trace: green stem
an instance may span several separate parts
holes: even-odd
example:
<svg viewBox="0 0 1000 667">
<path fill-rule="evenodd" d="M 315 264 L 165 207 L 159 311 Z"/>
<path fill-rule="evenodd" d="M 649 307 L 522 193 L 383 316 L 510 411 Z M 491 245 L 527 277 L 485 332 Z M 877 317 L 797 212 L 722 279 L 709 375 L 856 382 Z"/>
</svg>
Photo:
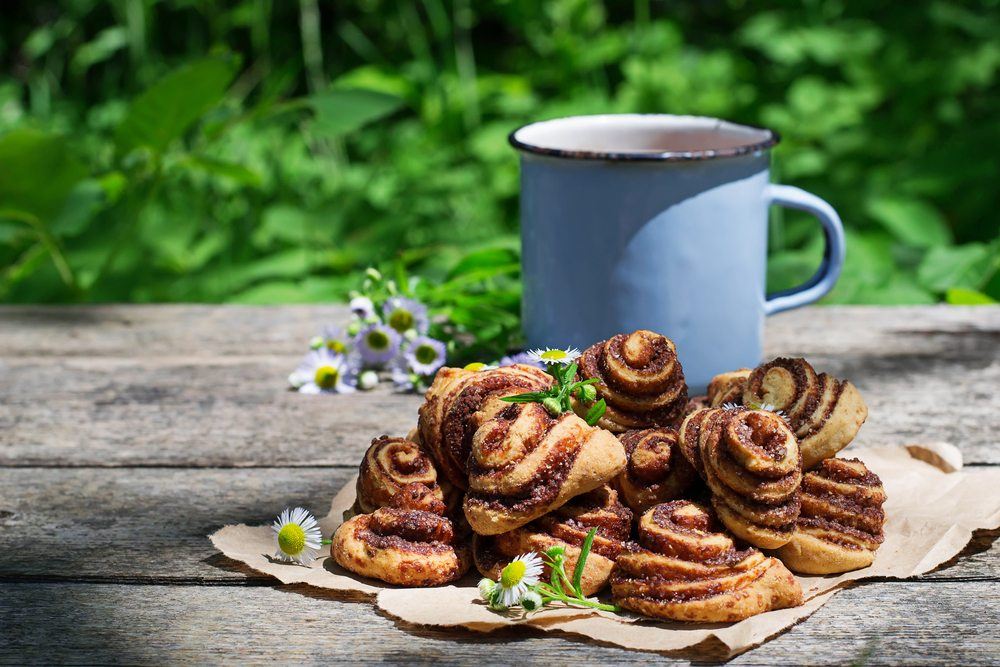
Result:
<svg viewBox="0 0 1000 667">
<path fill-rule="evenodd" d="M 0 217 L 16 220 L 27 224 L 35 231 L 44 247 L 48 251 L 61 278 L 74 292 L 79 293 L 79 287 L 76 277 L 68 263 L 56 239 L 37 216 L 21 211 L 9 209 L 0 210 Z"/>
</svg>

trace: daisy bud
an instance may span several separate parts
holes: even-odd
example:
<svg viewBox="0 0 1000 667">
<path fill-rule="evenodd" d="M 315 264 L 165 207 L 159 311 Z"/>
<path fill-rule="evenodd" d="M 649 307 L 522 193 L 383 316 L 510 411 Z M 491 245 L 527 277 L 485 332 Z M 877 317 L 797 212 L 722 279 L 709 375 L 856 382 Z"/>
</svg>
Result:
<svg viewBox="0 0 1000 667">
<path fill-rule="evenodd" d="M 355 320 L 350 322 L 346 329 L 347 333 L 352 337 L 357 335 L 360 331 L 362 327 L 362 322 Z"/>
<path fill-rule="evenodd" d="M 419 335 L 416 329 L 411 328 L 405 331 L 403 335 L 405 339 L 411 341 L 415 339 Z"/>
<path fill-rule="evenodd" d="M 317 350 L 324 346 L 325 342 L 322 336 L 316 336 L 310 339 L 309 346 L 311 350 Z"/>
<path fill-rule="evenodd" d="M 480 595 L 483 600 L 488 602 L 491 600 L 496 584 L 495 582 L 487 578 L 482 578 L 478 584 L 478 590 Z"/>
<path fill-rule="evenodd" d="M 370 279 L 377 282 L 382 280 L 382 274 L 378 270 L 373 267 L 368 267 L 365 271 L 365 275 Z"/>
<path fill-rule="evenodd" d="M 523 597 L 521 601 L 521 605 L 524 610 L 529 612 L 538 610 L 544 605 L 541 597 L 535 590 L 529 590 Z"/>
<path fill-rule="evenodd" d="M 582 400 L 586 402 L 593 402 L 597 397 L 597 389 L 592 385 L 584 385 L 579 387 L 577 395 Z"/>
<path fill-rule="evenodd" d="M 556 546 L 549 548 L 546 552 L 546 554 L 549 558 L 554 560 L 555 558 L 560 557 L 565 553 L 565 548 L 560 546 Z"/>
<path fill-rule="evenodd" d="M 372 389 L 377 386 L 379 381 L 378 374 L 373 370 L 366 370 L 359 375 L 357 383 L 358 388 L 366 391 Z"/>
<path fill-rule="evenodd" d="M 563 411 L 561 403 L 559 400 L 553 397 L 547 397 L 542 402 L 543 407 L 554 417 L 559 416 Z"/>
</svg>

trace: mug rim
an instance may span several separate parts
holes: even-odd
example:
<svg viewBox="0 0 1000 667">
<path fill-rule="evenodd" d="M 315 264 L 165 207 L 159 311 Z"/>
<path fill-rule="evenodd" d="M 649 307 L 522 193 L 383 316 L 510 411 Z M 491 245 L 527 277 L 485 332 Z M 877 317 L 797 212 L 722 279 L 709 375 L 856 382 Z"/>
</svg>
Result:
<svg viewBox="0 0 1000 667">
<path fill-rule="evenodd" d="M 781 138 L 778 132 L 769 128 L 733 122 L 706 116 L 663 114 L 634 114 L 589 114 L 561 117 L 531 122 L 517 128 L 508 135 L 508 143 L 518 151 L 551 157 L 574 160 L 679 162 L 743 156 L 770 149 L 779 143 Z M 628 119 L 630 118 L 651 118 L 683 119 L 720 122 L 742 129 L 764 132 L 768 135 L 762 140 L 727 148 L 686 151 L 607 151 L 584 149 L 574 150 L 548 147 L 526 142 L 516 138 L 519 132 L 538 125 L 577 119 Z"/>
</svg>

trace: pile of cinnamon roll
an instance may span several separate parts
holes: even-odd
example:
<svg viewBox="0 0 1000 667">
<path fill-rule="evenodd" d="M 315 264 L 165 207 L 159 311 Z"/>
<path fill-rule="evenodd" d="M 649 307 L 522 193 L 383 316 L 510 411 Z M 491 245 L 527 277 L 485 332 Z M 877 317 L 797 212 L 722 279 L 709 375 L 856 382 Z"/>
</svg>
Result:
<svg viewBox="0 0 1000 667">
<path fill-rule="evenodd" d="M 591 345 L 579 359 L 579 379 L 592 379 L 608 409 L 594 427 L 583 420 L 587 405 L 553 417 L 540 403 L 507 403 L 503 397 L 549 389 L 554 378 L 538 368 L 522 365 L 478 370 L 442 368 L 426 395 L 417 426 L 406 438 L 375 438 L 361 463 L 355 504 L 332 539 L 331 556 L 343 567 L 358 574 L 405 586 L 434 586 L 456 581 L 474 565 L 483 575 L 497 580 L 501 569 L 517 555 L 563 546 L 568 570 L 572 570 L 588 531 L 597 530 L 581 584 L 586 596 L 607 590 L 615 604 L 649 617 L 698 622 L 736 621 L 766 611 L 801 604 L 803 592 L 792 572 L 824 575 L 869 566 L 883 539 L 885 493 L 879 478 L 857 459 L 835 458 L 853 439 L 867 416 L 867 407 L 853 384 L 818 372 L 804 359 L 777 358 L 754 369 L 742 369 L 714 377 L 706 396 L 690 398 L 673 341 L 651 331 L 637 331 Z"/>
</svg>

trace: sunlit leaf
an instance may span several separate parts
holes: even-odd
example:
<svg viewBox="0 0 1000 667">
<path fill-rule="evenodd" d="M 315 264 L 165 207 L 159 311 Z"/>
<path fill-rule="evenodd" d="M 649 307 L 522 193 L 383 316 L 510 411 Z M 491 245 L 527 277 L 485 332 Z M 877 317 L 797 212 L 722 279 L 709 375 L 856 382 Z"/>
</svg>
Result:
<svg viewBox="0 0 1000 667">
<path fill-rule="evenodd" d="M 30 129 L 19 129 L 0 136 L 0 209 L 15 209 L 46 220 L 61 209 L 69 193 L 86 174 L 86 169 L 71 150 L 65 137 Z"/>
<path fill-rule="evenodd" d="M 907 245 L 922 248 L 927 248 L 952 242 L 951 233 L 944 218 L 937 209 L 922 201 L 913 199 L 903 199 L 883 197 L 870 201 L 867 208 L 869 214 L 897 239 Z"/>
<path fill-rule="evenodd" d="M 949 304 L 958 305 L 986 305 L 999 303 L 996 300 L 987 295 L 975 290 L 960 288 L 947 289 L 946 296 L 946 300 Z"/>
<path fill-rule="evenodd" d="M 226 90 L 236 71 L 236 58 L 219 56 L 206 58 L 181 66 L 166 75 L 133 100 L 125 118 L 119 126 L 116 135 L 116 145 L 119 152 L 124 153 L 136 148 L 145 147 L 157 152 L 162 152 L 175 140 L 179 138 L 204 114 L 222 100 Z"/>
<path fill-rule="evenodd" d="M 920 264 L 917 274 L 922 285 L 931 290 L 941 292 L 954 287 L 978 289 L 986 282 L 997 269 L 999 260 L 990 250 L 989 246 L 979 243 L 973 243 L 957 246 L 939 246 L 930 249 Z"/>
<path fill-rule="evenodd" d="M 392 113 L 402 105 L 402 100 L 398 97 L 375 91 L 359 89 L 332 89 L 310 96 L 308 101 L 315 113 L 312 129 L 323 136 L 334 137 L 350 133 L 373 121 Z"/>
</svg>

